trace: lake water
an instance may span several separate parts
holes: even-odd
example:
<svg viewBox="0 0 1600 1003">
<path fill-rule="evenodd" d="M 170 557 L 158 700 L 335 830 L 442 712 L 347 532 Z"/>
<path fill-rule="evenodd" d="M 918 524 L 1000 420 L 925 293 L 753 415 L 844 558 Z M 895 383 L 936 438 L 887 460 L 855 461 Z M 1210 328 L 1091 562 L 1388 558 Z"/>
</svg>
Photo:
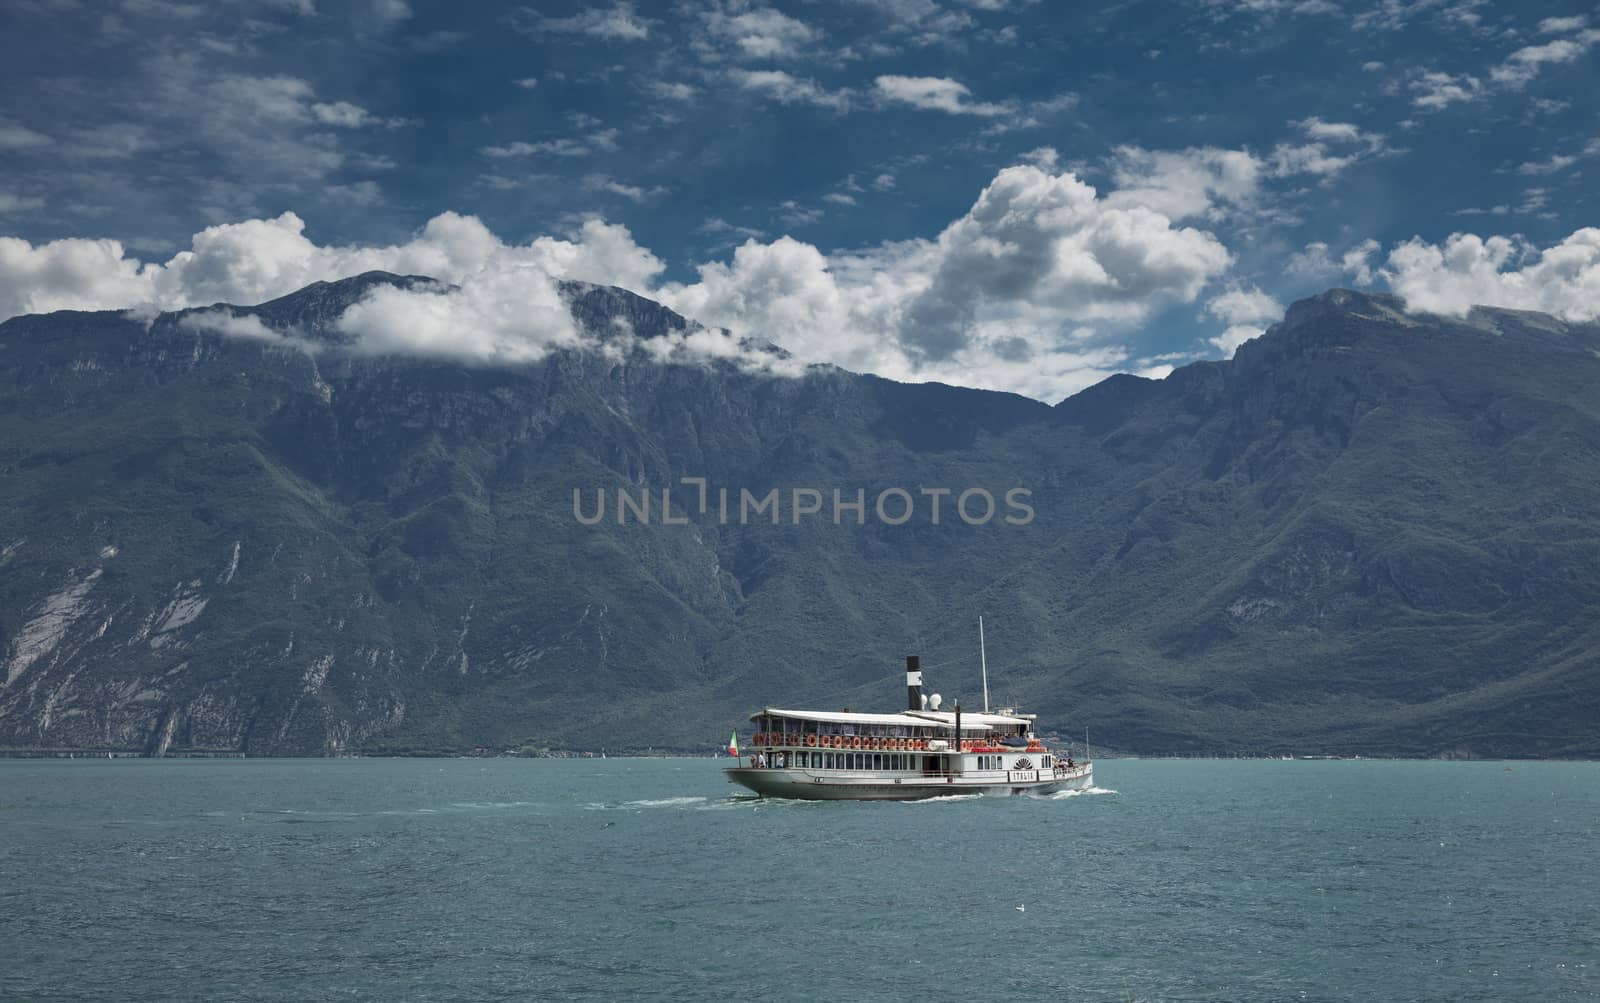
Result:
<svg viewBox="0 0 1600 1003">
<path fill-rule="evenodd" d="M 1567 1000 L 1600 998 L 1600 764 L 1530 763 L 1100 761 L 1097 792 L 1051 798 L 957 798 L 910 804 L 760 802 L 739 797 L 712 760 L 0 761 L 0 999 L 272 999 L 1040 1000 Z"/>
</svg>

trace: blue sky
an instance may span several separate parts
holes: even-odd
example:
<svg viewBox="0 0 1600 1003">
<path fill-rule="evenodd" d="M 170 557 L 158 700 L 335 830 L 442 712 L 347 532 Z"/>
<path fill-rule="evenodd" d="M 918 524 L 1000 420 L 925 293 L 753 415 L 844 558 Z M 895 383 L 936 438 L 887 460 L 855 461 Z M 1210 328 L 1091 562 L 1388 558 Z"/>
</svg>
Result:
<svg viewBox="0 0 1600 1003">
<path fill-rule="evenodd" d="M 1422 308 L 1457 313 L 1472 301 L 1546 309 L 1584 320 L 1600 274 L 1589 238 L 1600 157 L 1600 17 L 1593 6 L 1375 0 L 1214 0 L 1086 5 L 1024 0 L 692 0 L 614 5 L 433 3 L 420 0 L 11 1 L 0 15 L 0 233 L 16 238 L 0 256 L 0 313 L 153 297 L 165 306 L 208 301 L 200 293 L 261 294 L 354 261 L 426 261 L 427 222 L 446 212 L 470 219 L 479 245 L 468 271 L 534 257 L 550 273 L 626 284 L 713 323 L 797 347 L 805 357 L 908 379 L 944 379 L 1056 398 L 1115 370 L 1160 374 L 1187 359 L 1223 357 L 1297 298 L 1337 284 L 1394 289 Z M 251 231 L 214 267 L 167 268 L 207 230 L 287 214 L 304 227 Z M 109 258 L 85 241 L 117 241 Z"/>
</svg>

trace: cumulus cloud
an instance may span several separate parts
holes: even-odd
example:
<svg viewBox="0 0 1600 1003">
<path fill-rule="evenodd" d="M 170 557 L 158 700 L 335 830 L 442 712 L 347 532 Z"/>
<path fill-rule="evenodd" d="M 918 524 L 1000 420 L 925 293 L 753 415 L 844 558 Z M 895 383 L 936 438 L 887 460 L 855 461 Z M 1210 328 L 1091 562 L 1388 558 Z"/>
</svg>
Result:
<svg viewBox="0 0 1600 1003">
<path fill-rule="evenodd" d="M 695 40 L 703 58 L 727 52 L 740 59 L 773 59 L 794 57 L 804 47 L 820 38 L 820 32 L 801 21 L 770 8 L 749 9 L 738 3 L 716 4 L 703 12 L 704 36 Z"/>
<path fill-rule="evenodd" d="M 456 289 L 418 290 L 380 287 L 344 312 L 338 326 L 353 337 L 361 350 L 375 354 L 395 354 L 457 358 L 479 363 L 511 364 L 535 361 L 553 349 L 578 346 L 582 339 L 550 275 L 530 266 L 509 266 L 482 270 Z"/>
<path fill-rule="evenodd" d="M 1256 288 L 1234 287 L 1211 299 L 1207 305 L 1207 312 L 1229 325 L 1220 335 L 1209 339 L 1209 343 L 1223 352 L 1230 359 L 1240 345 L 1263 334 L 1268 324 L 1282 318 L 1284 308 L 1276 299 Z"/>
<path fill-rule="evenodd" d="M 281 296 L 316 281 L 332 280 L 371 270 L 427 275 L 445 282 L 467 285 L 484 275 L 506 271 L 617 284 L 647 290 L 665 265 L 634 241 L 626 227 L 589 219 L 570 239 L 541 237 L 525 245 L 506 245 L 477 218 L 448 212 L 435 217 L 409 242 L 389 246 L 320 246 L 304 235 L 304 222 L 292 211 L 275 217 L 214 226 L 194 235 L 190 248 L 163 262 L 144 263 L 128 256 L 120 241 L 68 239 L 35 246 L 16 238 L 0 238 L 0 317 L 62 309 L 140 308 L 170 310 L 218 303 L 253 304 Z"/>
<path fill-rule="evenodd" d="M 127 258 L 122 244 L 117 240 L 72 238 L 54 241 L 35 246 L 20 238 L 0 237 L 0 319 L 27 313 L 43 313 L 66 309 L 99 310 L 132 307 L 151 300 L 151 285 L 139 261 Z"/>
<path fill-rule="evenodd" d="M 1286 273 L 1325 283 L 1349 275 L 1357 286 L 1365 286 L 1372 283 L 1375 276 L 1369 260 L 1382 248 L 1378 241 L 1368 238 L 1347 249 L 1337 258 L 1330 255 L 1328 243 L 1318 241 L 1307 244 L 1304 250 L 1291 256 L 1285 268 Z"/>
<path fill-rule="evenodd" d="M 721 358 L 788 372 L 801 363 L 829 363 L 895 378 L 997 387 L 1053 400 L 1137 362 L 1118 339 L 1167 304 L 1194 301 L 1232 262 L 1228 250 L 1209 232 L 1180 225 L 1150 205 L 1104 196 L 1072 174 L 1028 165 L 1002 169 L 965 212 L 936 235 L 832 255 L 787 235 L 764 243 L 752 235 L 727 259 L 702 264 L 695 281 L 660 284 L 665 265 L 624 227 L 591 218 L 572 234 L 507 245 L 474 217 L 445 212 L 404 243 L 384 246 L 319 246 L 295 213 L 211 227 L 195 235 L 189 248 L 162 262 L 140 262 L 115 241 L 67 240 L 37 246 L 15 239 L 0 240 L 0 316 L 69 307 L 163 309 L 263 302 L 312 283 L 375 269 L 434 277 L 459 288 L 408 290 L 380 287 L 342 320 L 361 350 L 456 357 L 486 363 L 522 361 L 579 342 L 552 283 L 562 278 L 621 285 L 661 300 L 688 316 L 732 332 L 702 331 L 634 346 L 673 360 Z M 238 338 L 263 335 L 229 311 L 212 311 L 191 323 Z M 774 342 L 794 353 L 794 364 L 750 349 L 741 338 Z"/>
<path fill-rule="evenodd" d="M 1043 398 L 1056 398 L 1115 371 L 1127 353 L 1101 335 L 1137 324 L 1166 302 L 1190 301 L 1231 261 L 1227 250 L 1210 233 L 1174 226 L 1169 218 L 1144 206 L 1118 206 L 1069 173 L 1053 174 L 1029 165 L 1002 170 L 967 212 L 934 239 L 893 243 L 850 254 L 826 255 L 812 245 L 785 236 L 768 243 L 746 241 L 729 261 L 701 265 L 697 282 L 665 286 L 657 294 L 681 312 L 706 322 L 767 338 L 805 358 L 897 378 L 1005 388 Z"/>
<path fill-rule="evenodd" d="M 1110 166 L 1118 189 L 1106 197 L 1114 206 L 1145 206 L 1175 221 L 1198 217 L 1216 220 L 1225 215 L 1225 208 L 1248 205 L 1256 194 L 1264 165 L 1249 152 L 1207 147 L 1173 151 L 1153 151 L 1131 146 L 1116 148 Z"/>
<path fill-rule="evenodd" d="M 1006 115 L 1013 110 L 1012 106 L 987 102 L 974 102 L 970 100 L 971 92 L 966 86 L 952 79 L 935 77 L 915 77 L 883 74 L 875 79 L 876 94 L 883 100 L 907 104 L 920 109 L 941 111 L 949 114 L 991 117 Z"/>
<path fill-rule="evenodd" d="M 1392 290 L 1404 298 L 1409 310 L 1456 316 L 1465 315 L 1474 304 L 1546 312 L 1571 321 L 1589 321 L 1600 317 L 1600 228 L 1581 228 L 1555 245 L 1541 249 L 1519 238 L 1456 233 L 1438 245 L 1414 237 L 1393 249 L 1380 273 Z"/>
</svg>

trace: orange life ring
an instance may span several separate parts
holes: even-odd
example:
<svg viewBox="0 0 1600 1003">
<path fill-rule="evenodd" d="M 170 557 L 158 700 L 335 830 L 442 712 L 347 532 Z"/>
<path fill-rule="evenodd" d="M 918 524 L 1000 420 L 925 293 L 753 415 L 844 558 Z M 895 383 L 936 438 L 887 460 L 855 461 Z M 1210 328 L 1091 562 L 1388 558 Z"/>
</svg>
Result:
<svg viewBox="0 0 1600 1003">
<path fill-rule="evenodd" d="M 808 734 L 805 738 L 805 743 L 807 747 L 815 747 L 817 736 L 813 734 Z"/>
<path fill-rule="evenodd" d="M 883 739 L 875 737 L 872 741 L 872 747 L 874 751 L 881 751 L 883 748 Z"/>
<path fill-rule="evenodd" d="M 905 751 L 907 747 L 907 740 L 903 738 L 897 740 L 897 750 L 901 751 Z"/>
<path fill-rule="evenodd" d="M 863 746 L 863 739 L 859 736 L 852 736 L 851 741 L 851 748 L 857 750 L 861 749 Z"/>
</svg>

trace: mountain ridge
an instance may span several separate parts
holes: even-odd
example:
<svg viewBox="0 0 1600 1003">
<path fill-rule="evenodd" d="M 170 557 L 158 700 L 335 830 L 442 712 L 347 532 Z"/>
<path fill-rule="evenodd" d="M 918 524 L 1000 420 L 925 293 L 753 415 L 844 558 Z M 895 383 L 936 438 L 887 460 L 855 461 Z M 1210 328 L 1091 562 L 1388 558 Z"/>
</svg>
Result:
<svg viewBox="0 0 1600 1003">
<path fill-rule="evenodd" d="M 566 351 L 514 368 L 322 350 L 314 357 L 268 344 L 102 313 L 19 318 L 0 326 L 0 491 L 6 504 L 0 523 L 0 747 L 306 754 L 536 748 L 697 749 L 761 704 L 895 705 L 894 662 L 915 650 L 946 694 L 972 684 L 967 619 L 989 615 L 1000 690 L 1070 735 L 1088 724 L 1103 745 L 1148 753 L 1210 751 L 1593 755 L 1600 561 L 1596 328 L 1499 310 L 1455 320 L 1397 314 L 1395 299 L 1338 289 L 1300 303 L 1230 361 L 1193 363 L 1158 381 L 1117 375 L 1055 404 L 939 384 L 904 384 L 823 367 L 790 377 Z M 696 510 L 682 476 L 703 476 L 710 487 L 860 489 L 868 500 L 887 487 L 1028 487 L 1038 517 L 1022 528 L 943 521 L 729 525 Z M 671 492 L 689 526 L 576 523 L 573 492 Z M 685 331 L 692 321 L 622 289 L 567 289 L 590 330 L 620 317 L 638 336 Z M 353 285 L 258 305 L 321 323 Z"/>
</svg>

